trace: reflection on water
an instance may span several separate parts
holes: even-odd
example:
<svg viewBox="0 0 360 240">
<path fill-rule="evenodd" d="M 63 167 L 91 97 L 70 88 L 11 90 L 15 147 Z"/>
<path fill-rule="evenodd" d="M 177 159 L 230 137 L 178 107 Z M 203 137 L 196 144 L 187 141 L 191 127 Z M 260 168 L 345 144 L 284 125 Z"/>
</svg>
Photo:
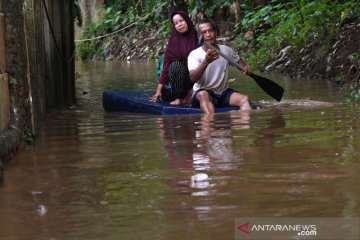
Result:
<svg viewBox="0 0 360 240">
<path fill-rule="evenodd" d="M 241 157 L 238 155 L 234 156 L 233 151 L 233 139 L 232 132 L 236 130 L 246 129 L 250 128 L 250 112 L 231 112 L 224 114 L 194 116 L 190 116 L 186 118 L 182 116 L 168 117 L 162 117 L 157 119 L 161 139 L 164 141 L 164 149 L 169 160 L 171 160 L 171 167 L 182 170 L 193 170 L 197 171 L 206 170 L 223 170 L 235 168 Z"/>
<path fill-rule="evenodd" d="M 77 82 L 78 107 L 49 113 L 38 141 L 33 149 L 18 154 L 6 168 L 4 185 L 0 187 L 0 239 L 186 239 L 234 239 L 234 219 L 238 217 L 322 217 L 359 216 L 360 210 L 359 170 L 360 148 L 358 110 L 344 100 L 335 105 L 310 107 L 299 104 L 276 104 L 258 88 L 252 80 L 238 78 L 237 72 L 232 72 L 234 88 L 248 93 L 254 101 L 268 101 L 270 108 L 251 112 L 235 112 L 216 114 L 212 116 L 157 116 L 126 113 L 112 113 L 102 111 L 101 94 L 104 89 L 145 90 L 154 88 L 155 64 L 135 63 L 89 63 L 77 65 L 77 70 L 82 76 Z M 288 90 L 285 100 L 295 102 L 302 99 L 335 103 L 342 96 L 331 85 L 297 80 L 283 80 L 273 77 Z"/>
</svg>

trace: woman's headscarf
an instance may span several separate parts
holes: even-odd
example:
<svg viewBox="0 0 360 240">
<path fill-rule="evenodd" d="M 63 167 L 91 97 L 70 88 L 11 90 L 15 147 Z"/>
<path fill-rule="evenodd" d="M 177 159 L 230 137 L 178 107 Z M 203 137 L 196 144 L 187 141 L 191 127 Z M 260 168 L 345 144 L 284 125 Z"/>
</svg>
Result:
<svg viewBox="0 0 360 240">
<path fill-rule="evenodd" d="M 187 13 L 180 11 L 176 11 L 171 14 L 171 22 L 173 26 L 173 29 L 165 51 L 165 61 L 168 61 L 170 63 L 173 61 L 178 60 L 182 61 L 186 63 L 187 62 L 187 58 L 190 52 L 196 48 L 197 48 L 197 36 L 195 28 L 192 21 Z M 176 31 L 174 24 L 172 20 L 174 15 L 180 14 L 186 22 L 188 26 L 188 31 L 182 34 Z"/>
</svg>

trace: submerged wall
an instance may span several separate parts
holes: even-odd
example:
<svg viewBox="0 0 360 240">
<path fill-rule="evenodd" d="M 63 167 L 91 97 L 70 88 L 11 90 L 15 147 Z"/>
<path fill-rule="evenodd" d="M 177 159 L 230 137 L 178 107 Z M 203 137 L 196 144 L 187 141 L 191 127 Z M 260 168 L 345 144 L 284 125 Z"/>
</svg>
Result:
<svg viewBox="0 0 360 240">
<path fill-rule="evenodd" d="M 4 15 L 0 10 L 0 132 L 4 131 L 7 127 L 9 123 L 9 109 L 10 111 L 9 102 L 8 77 L 6 71 L 5 49 L 5 38 L 4 40 L 5 32 L 4 19 Z"/>
<path fill-rule="evenodd" d="M 75 104 L 75 88 L 74 33 L 73 0 L 26 0 L 8 1 L 0 0 L 0 132 L 0 182 L 2 175 L 2 167 L 5 162 L 10 159 L 12 154 L 25 146 L 25 136 L 36 136 L 41 128 L 41 123 L 49 109 L 66 107 Z"/>
</svg>

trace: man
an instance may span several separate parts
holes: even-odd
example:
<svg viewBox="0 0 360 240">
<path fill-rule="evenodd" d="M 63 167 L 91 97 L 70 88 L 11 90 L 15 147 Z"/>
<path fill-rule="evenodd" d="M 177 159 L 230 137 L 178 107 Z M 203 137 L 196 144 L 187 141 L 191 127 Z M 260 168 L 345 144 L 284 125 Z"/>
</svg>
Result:
<svg viewBox="0 0 360 240">
<path fill-rule="evenodd" d="M 243 110 L 252 110 L 247 96 L 239 93 L 228 87 L 228 74 L 229 62 L 221 56 L 220 58 L 218 51 L 214 49 L 207 48 L 205 43 L 204 44 L 190 53 L 188 59 L 188 65 L 191 81 L 194 82 L 192 104 L 193 107 L 200 107 L 203 113 L 209 114 L 215 112 L 215 107 L 238 106 Z M 235 54 L 231 48 L 224 45 L 217 45 L 217 34 L 216 27 L 212 21 L 208 19 L 203 19 L 198 22 L 197 28 L 199 36 L 203 36 L 206 43 L 214 46 L 231 59 L 243 66 L 247 75 L 251 72 L 250 68 Z"/>
</svg>

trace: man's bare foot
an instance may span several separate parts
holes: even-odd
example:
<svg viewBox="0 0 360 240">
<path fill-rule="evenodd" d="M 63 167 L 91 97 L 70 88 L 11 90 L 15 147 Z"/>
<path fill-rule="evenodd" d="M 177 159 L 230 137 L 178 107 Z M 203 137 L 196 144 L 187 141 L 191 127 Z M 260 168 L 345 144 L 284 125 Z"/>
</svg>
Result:
<svg viewBox="0 0 360 240">
<path fill-rule="evenodd" d="M 181 104 L 184 105 L 191 105 L 193 91 L 191 88 L 188 93 L 184 99 L 181 99 Z"/>
<path fill-rule="evenodd" d="M 240 107 L 240 110 L 246 111 L 250 111 L 253 110 L 250 104 L 242 104 L 244 105 Z"/>
<path fill-rule="evenodd" d="M 180 105 L 181 104 L 181 100 L 180 99 L 176 99 L 173 101 L 169 103 L 172 105 Z"/>
<path fill-rule="evenodd" d="M 191 103 L 191 98 L 190 100 L 186 98 L 185 99 L 181 99 L 180 102 L 181 105 L 190 105 Z"/>
</svg>

